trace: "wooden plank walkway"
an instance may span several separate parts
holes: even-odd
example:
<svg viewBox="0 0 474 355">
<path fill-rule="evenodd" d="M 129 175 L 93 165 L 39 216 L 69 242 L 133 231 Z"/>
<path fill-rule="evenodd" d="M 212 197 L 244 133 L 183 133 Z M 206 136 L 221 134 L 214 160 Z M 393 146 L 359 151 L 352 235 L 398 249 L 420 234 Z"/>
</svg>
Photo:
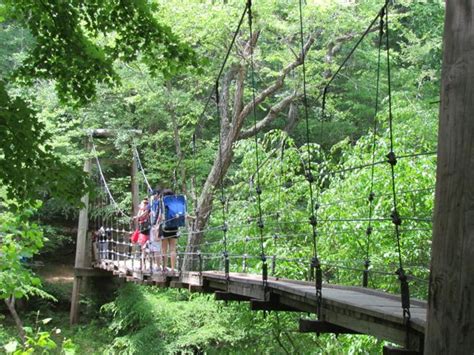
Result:
<svg viewBox="0 0 474 355">
<path fill-rule="evenodd" d="M 216 299 L 227 300 L 246 300 L 250 302 L 252 309 L 257 310 L 292 311 L 310 313 L 316 313 L 317 303 L 314 283 L 310 282 L 274 278 L 270 277 L 265 288 L 259 275 L 236 273 L 230 273 L 228 280 L 224 273 L 219 271 L 185 272 L 172 274 L 159 272 L 153 273 L 139 270 L 139 262 L 135 261 L 133 268 L 130 261 L 118 261 L 108 260 L 95 264 L 96 268 L 107 270 L 120 277 L 132 282 L 156 285 L 162 287 L 186 288 L 195 292 L 216 293 Z M 404 323 L 400 300 L 400 296 L 365 288 L 323 284 L 321 312 L 319 319 L 352 332 L 366 334 L 404 346 L 417 351 L 422 351 L 426 321 L 427 305 L 425 301 L 411 299 L 411 319 L 408 328 Z"/>
</svg>

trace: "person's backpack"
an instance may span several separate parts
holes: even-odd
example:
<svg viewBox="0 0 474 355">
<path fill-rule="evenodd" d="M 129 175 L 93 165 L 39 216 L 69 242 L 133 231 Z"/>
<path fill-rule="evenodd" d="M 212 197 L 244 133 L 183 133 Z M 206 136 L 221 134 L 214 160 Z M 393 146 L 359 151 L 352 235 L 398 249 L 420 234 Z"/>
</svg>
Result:
<svg viewBox="0 0 474 355">
<path fill-rule="evenodd" d="M 162 205 L 164 217 L 163 226 L 164 230 L 176 229 L 179 227 L 185 227 L 186 205 L 186 197 L 183 195 L 167 195 L 162 197 Z"/>
</svg>

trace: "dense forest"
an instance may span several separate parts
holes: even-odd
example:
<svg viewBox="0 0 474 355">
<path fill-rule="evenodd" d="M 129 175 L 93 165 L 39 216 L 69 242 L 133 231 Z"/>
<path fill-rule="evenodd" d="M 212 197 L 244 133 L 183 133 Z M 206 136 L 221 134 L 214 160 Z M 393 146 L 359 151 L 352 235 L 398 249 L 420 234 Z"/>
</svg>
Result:
<svg viewBox="0 0 474 355">
<path fill-rule="evenodd" d="M 401 258 L 410 277 L 411 297 L 427 299 L 435 174 L 444 2 L 401 0 L 390 2 L 389 27 L 381 41 L 378 21 L 369 31 L 346 63 L 347 57 L 384 4 L 373 0 L 255 1 L 252 7 L 252 33 L 246 18 L 235 33 L 245 1 L 153 1 L 68 1 L 4 0 L 0 2 L 0 230 L 0 330 L 0 352 L 19 354 L 42 353 L 146 354 L 155 353 L 379 353 L 384 343 L 370 336 L 300 334 L 295 327 L 300 316 L 291 312 L 252 313 L 244 303 L 219 303 L 211 296 L 98 279 L 82 297 L 80 324 L 68 326 L 78 216 L 83 195 L 100 196 L 97 167 L 89 177 L 82 172 L 84 160 L 94 156 L 87 148 L 88 131 L 103 128 L 117 130 L 113 138 L 94 140 L 97 155 L 118 208 L 132 215 L 130 172 L 135 147 L 150 185 L 170 188 L 187 196 L 189 213 L 195 217 L 179 237 L 178 250 L 223 255 L 223 224 L 231 271 L 262 273 L 262 253 L 266 255 L 270 275 L 305 280 L 316 247 L 322 266 L 324 282 L 360 286 L 365 265 L 370 269 L 369 287 L 399 294 L 399 284 L 395 274 Z M 390 217 L 395 193 L 402 220 L 399 246 Z M 398 155 L 394 176 L 385 160 L 391 149 Z M 207 269 L 223 269 L 222 258 L 208 259 Z M 116 213 L 103 204 L 90 213 L 96 216 Z M 316 210 L 318 217 L 317 236 L 307 218 Z M 141 198 L 148 194 L 145 180 L 139 174 Z M 260 213 L 266 225 L 261 229 L 255 222 Z M 225 54 L 232 45 L 229 58 L 222 69 Z M 308 189 L 308 171 L 315 178 Z M 218 92 L 214 87 L 220 71 Z"/>
</svg>

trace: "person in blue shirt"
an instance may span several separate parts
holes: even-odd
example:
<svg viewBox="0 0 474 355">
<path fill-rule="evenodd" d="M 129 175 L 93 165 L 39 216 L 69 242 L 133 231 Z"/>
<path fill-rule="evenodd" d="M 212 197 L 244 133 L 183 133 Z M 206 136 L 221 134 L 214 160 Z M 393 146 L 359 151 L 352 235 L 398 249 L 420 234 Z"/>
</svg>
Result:
<svg viewBox="0 0 474 355">
<path fill-rule="evenodd" d="M 162 241 L 162 252 L 164 256 L 164 261 L 163 265 L 165 270 L 167 269 L 168 259 L 168 255 L 170 258 L 170 264 L 172 272 L 176 271 L 175 267 L 176 261 L 176 248 L 178 237 L 178 228 L 164 228 L 164 210 L 160 215 L 161 231 Z M 162 192 L 162 196 L 174 195 L 174 192 L 170 189 L 164 189 Z"/>
</svg>

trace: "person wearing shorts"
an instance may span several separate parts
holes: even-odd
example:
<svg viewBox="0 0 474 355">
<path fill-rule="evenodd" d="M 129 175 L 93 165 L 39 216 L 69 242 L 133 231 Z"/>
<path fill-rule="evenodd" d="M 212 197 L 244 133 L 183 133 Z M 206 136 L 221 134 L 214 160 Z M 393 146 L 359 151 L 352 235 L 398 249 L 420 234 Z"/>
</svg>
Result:
<svg viewBox="0 0 474 355">
<path fill-rule="evenodd" d="M 150 238 L 148 244 L 149 251 L 151 254 L 152 258 L 154 261 L 155 266 L 153 267 L 154 271 L 161 271 L 162 247 L 162 241 L 160 237 L 159 230 L 159 225 L 155 225 L 151 228 L 150 233 Z"/>
<path fill-rule="evenodd" d="M 138 239 L 138 244 L 140 245 L 141 253 L 141 270 L 145 270 L 145 263 L 147 247 L 148 242 L 149 238 L 150 229 L 149 214 L 149 203 L 147 198 L 145 198 L 140 205 L 139 211 L 137 215 L 132 218 L 137 219 L 140 232 Z"/>
<path fill-rule="evenodd" d="M 178 236 L 178 228 L 165 229 L 162 223 L 160 224 L 161 228 L 162 244 L 163 262 L 164 269 L 166 270 L 168 262 L 168 254 L 170 257 L 171 271 L 176 271 L 175 267 L 176 263 L 176 248 Z M 174 192 L 170 189 L 164 189 L 161 196 L 174 195 Z M 161 217 L 161 222 L 163 221 L 163 217 Z"/>
</svg>

